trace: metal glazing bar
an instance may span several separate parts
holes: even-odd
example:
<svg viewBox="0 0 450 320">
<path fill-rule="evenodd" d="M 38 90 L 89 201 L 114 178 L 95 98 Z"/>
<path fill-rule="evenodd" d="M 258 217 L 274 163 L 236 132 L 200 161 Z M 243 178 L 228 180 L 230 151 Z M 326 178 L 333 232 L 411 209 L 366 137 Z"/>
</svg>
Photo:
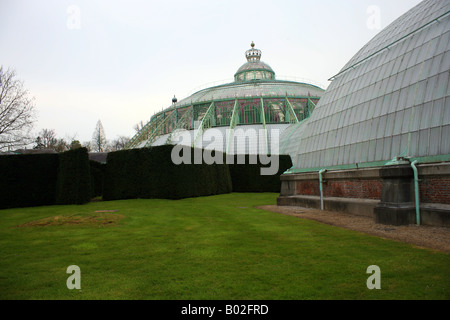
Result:
<svg viewBox="0 0 450 320">
<path fill-rule="evenodd" d="M 205 128 L 210 128 L 211 126 L 211 116 L 215 116 L 214 113 L 214 100 L 210 105 L 204 116 L 201 121 L 200 125 L 199 125 L 197 133 L 192 144 L 192 147 L 195 147 L 195 145 L 199 137 L 200 138 L 203 134 L 203 132 Z"/>
<path fill-rule="evenodd" d="M 265 143 L 266 149 L 266 153 L 269 154 L 268 136 L 266 126 L 265 116 L 264 105 L 263 98 L 260 99 L 261 103 L 261 121 L 263 125 L 264 131 Z"/>
<path fill-rule="evenodd" d="M 230 122 L 230 126 L 227 144 L 226 151 L 227 155 L 229 152 L 229 150 L 232 139 L 234 128 L 235 128 L 237 123 L 238 105 L 238 101 L 239 100 L 235 99 L 235 103 L 233 108 L 232 115 Z"/>
<path fill-rule="evenodd" d="M 182 128 L 188 122 L 185 120 L 190 120 L 193 116 L 193 111 L 194 109 L 192 105 L 189 109 L 190 110 L 186 110 L 182 117 L 177 121 L 175 127 L 170 133 L 167 140 L 166 139 L 166 144 L 171 144 L 172 140 L 176 137 L 176 134 L 180 131 L 176 131 Z M 188 129 L 190 127 L 190 123 L 189 122 L 189 126 Z M 178 117 L 178 112 L 177 114 L 177 119 Z"/>
<path fill-rule="evenodd" d="M 155 140 L 155 139 L 163 133 L 160 132 L 163 127 L 177 114 L 174 110 L 169 116 L 164 115 L 159 121 L 155 124 L 154 129 L 152 132 L 150 132 L 149 136 L 145 145 L 145 147 L 150 147 L 151 145 Z"/>
<path fill-rule="evenodd" d="M 298 123 L 299 121 L 297 115 L 296 115 L 293 107 L 286 95 L 286 99 L 289 115 L 290 115 L 289 120 L 290 123 Z M 291 122 L 291 120 L 292 119 L 295 121 Z"/>
<path fill-rule="evenodd" d="M 145 137 L 151 132 L 152 128 L 156 121 L 156 118 L 155 120 L 151 120 L 140 130 L 136 133 L 124 147 L 124 149 L 131 149 L 135 148 L 138 144 L 145 140 Z"/>
<path fill-rule="evenodd" d="M 309 98 L 308 99 L 308 118 L 314 110 L 316 106 L 313 101 Z M 309 106 L 310 103 L 312 106 L 312 108 L 310 107 Z"/>
</svg>

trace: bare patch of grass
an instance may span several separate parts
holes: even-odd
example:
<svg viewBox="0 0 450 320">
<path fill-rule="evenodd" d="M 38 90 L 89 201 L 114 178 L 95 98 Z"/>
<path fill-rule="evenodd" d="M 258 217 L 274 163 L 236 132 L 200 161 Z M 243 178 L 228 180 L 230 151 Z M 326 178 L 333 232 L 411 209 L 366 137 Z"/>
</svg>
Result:
<svg viewBox="0 0 450 320">
<path fill-rule="evenodd" d="M 119 221 L 126 217 L 120 214 L 105 213 L 101 212 L 96 212 L 95 214 L 85 215 L 74 215 L 66 216 L 62 215 L 50 217 L 45 218 L 33 221 L 17 226 L 18 228 L 27 227 L 37 227 L 60 226 L 76 225 L 83 226 L 92 226 L 96 227 L 103 226 L 108 226 L 117 225 Z"/>
</svg>

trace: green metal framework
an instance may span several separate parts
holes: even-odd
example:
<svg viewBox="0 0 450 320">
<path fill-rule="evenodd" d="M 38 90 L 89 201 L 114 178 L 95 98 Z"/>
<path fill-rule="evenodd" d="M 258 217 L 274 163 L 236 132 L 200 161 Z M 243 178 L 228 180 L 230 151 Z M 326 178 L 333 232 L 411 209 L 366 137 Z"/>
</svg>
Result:
<svg viewBox="0 0 450 320">
<path fill-rule="evenodd" d="M 266 122 L 265 117 L 264 102 L 262 97 L 261 100 L 261 121 L 263 125 L 264 130 L 264 134 L 266 149 L 266 154 L 270 153 L 269 152 L 268 138 L 267 133 Z"/>
<path fill-rule="evenodd" d="M 276 96 L 239 98 L 208 101 L 187 106 L 178 107 L 174 106 L 153 116 L 149 122 L 126 144 L 125 149 L 130 149 L 140 147 L 145 140 L 145 147 L 150 147 L 159 136 L 167 134 L 169 135 L 165 143 L 170 144 L 180 131 L 179 129 L 193 130 L 195 126 L 195 122 L 199 123 L 196 134 L 192 145 L 194 146 L 207 128 L 226 126 L 230 127 L 229 138 L 231 138 L 233 133 L 234 128 L 238 125 L 255 124 L 262 124 L 265 131 L 265 140 L 268 152 L 268 139 L 266 125 L 269 124 L 281 123 L 294 124 L 304 120 L 310 116 L 315 106 L 320 97 L 298 96 L 286 96 L 284 97 Z M 227 145 L 227 153 L 229 150 L 229 145 Z"/>
<path fill-rule="evenodd" d="M 216 122 L 215 123 L 214 110 L 214 100 L 210 105 L 208 109 L 203 117 L 197 130 L 196 136 L 194 138 L 192 145 L 193 148 L 200 137 L 202 136 L 204 131 L 209 128 L 214 127 Z"/>
<path fill-rule="evenodd" d="M 233 109 L 232 116 L 230 122 L 230 127 L 227 147 L 226 148 L 226 153 L 229 153 L 229 150 L 232 138 L 231 140 L 231 138 L 233 134 L 235 128 L 237 124 L 237 116 L 238 110 L 237 112 L 238 101 L 236 97 Z"/>
<path fill-rule="evenodd" d="M 176 138 L 178 133 L 180 133 L 180 130 L 185 129 L 183 130 L 188 130 L 192 128 L 192 121 L 194 108 L 193 109 L 193 106 L 189 107 L 183 108 L 183 113 L 179 120 L 177 122 L 174 128 L 170 133 L 166 142 L 166 144 L 171 144 L 171 143 L 175 137 Z"/>
</svg>

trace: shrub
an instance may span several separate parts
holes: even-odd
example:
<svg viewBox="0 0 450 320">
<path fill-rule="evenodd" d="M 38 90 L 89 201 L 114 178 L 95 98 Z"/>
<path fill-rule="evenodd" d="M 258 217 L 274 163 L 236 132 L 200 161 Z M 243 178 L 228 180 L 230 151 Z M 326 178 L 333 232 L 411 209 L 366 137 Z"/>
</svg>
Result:
<svg viewBox="0 0 450 320">
<path fill-rule="evenodd" d="M 103 195 L 103 187 L 105 170 L 106 168 L 106 164 L 91 160 L 89 160 L 90 167 L 91 183 L 92 197 L 98 197 Z"/>
<path fill-rule="evenodd" d="M 26 155 L 10 155 L 0 156 L 0 208 L 26 207 L 33 206 L 50 205 L 55 203 L 55 195 L 57 177 L 58 163 L 58 154 L 28 154 Z"/>
<path fill-rule="evenodd" d="M 231 192 L 231 181 L 228 167 L 225 163 L 209 165 L 205 163 L 199 164 L 193 164 L 195 149 L 187 148 L 191 153 L 191 164 L 174 164 L 171 158 L 173 145 L 164 145 L 156 147 L 116 151 L 108 154 L 105 174 L 103 199 L 108 200 L 138 198 L 154 198 L 177 199 Z"/>
<path fill-rule="evenodd" d="M 91 183 L 90 168 L 87 148 L 80 148 L 72 150 L 60 154 L 59 156 L 60 160 L 58 172 L 56 195 L 56 204 L 83 204 L 89 202 L 92 194 Z"/>
<path fill-rule="evenodd" d="M 284 173 L 288 169 L 292 167 L 292 162 L 289 155 L 279 155 L 279 165 L 278 172 L 274 175 L 261 175 L 260 168 L 270 167 L 270 164 L 265 165 L 260 162 L 260 158 L 258 156 L 256 164 L 250 164 L 250 155 L 234 155 L 234 159 L 233 164 L 229 164 L 230 175 L 232 182 L 233 192 L 272 192 L 279 193 L 281 189 L 280 175 Z M 238 157 L 245 157 L 245 164 L 238 164 Z"/>
</svg>

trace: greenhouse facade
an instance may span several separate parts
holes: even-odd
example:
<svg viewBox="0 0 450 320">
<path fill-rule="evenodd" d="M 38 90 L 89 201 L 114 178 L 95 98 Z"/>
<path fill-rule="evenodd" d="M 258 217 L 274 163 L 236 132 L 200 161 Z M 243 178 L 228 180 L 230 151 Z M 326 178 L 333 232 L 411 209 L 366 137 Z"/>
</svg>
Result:
<svg viewBox="0 0 450 320">
<path fill-rule="evenodd" d="M 282 205 L 290 204 L 350 211 L 355 213 L 374 216 L 377 221 L 392 224 L 422 223 L 450 226 L 450 89 L 449 85 L 450 67 L 449 41 L 450 37 L 449 0 L 425 0 L 390 24 L 361 49 L 342 69 L 339 73 L 330 79 L 331 83 L 310 117 L 300 124 L 291 126 L 284 131 L 281 138 L 284 152 L 290 154 L 294 165 L 283 177 L 282 191 L 278 203 Z"/>
<path fill-rule="evenodd" d="M 279 144 L 279 137 L 284 129 L 293 124 L 299 123 L 310 117 L 324 90 L 316 85 L 291 81 L 277 80 L 273 69 L 261 60 L 261 50 L 255 48 L 253 41 L 250 49 L 245 52 L 247 61 L 237 71 L 234 76 L 234 82 L 208 88 L 199 91 L 179 101 L 174 96 L 171 106 L 153 116 L 150 120 L 127 144 L 126 149 L 156 146 L 164 144 L 181 144 L 230 153 L 261 154 L 278 154 Z M 251 134 L 255 135 L 256 143 L 251 138 Z M 210 139 L 212 134 L 215 139 Z"/>
</svg>

